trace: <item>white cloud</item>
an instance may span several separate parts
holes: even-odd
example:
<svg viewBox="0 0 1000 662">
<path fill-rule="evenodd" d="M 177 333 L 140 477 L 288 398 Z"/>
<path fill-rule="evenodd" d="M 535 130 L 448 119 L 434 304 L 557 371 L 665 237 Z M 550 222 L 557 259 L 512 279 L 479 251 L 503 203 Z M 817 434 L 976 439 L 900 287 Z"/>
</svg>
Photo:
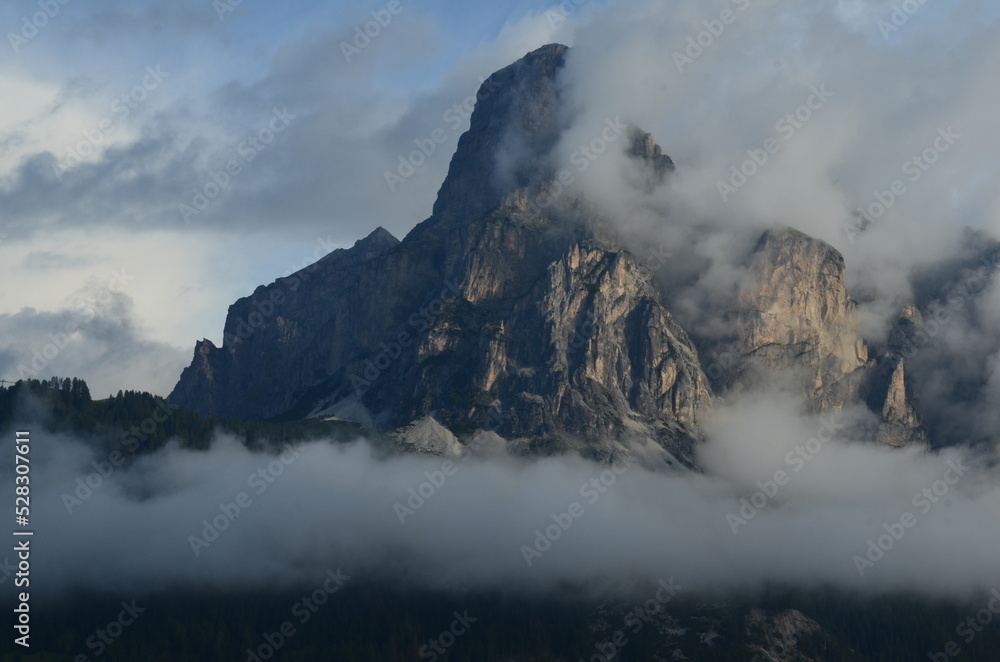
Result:
<svg viewBox="0 0 1000 662">
<path fill-rule="evenodd" d="M 166 586 L 245 586 L 291 583 L 338 565 L 357 578 L 380 577 L 435 588 L 480 588 L 537 591 L 568 585 L 627 594 L 633 582 L 670 577 L 694 591 L 738 591 L 776 585 L 807 587 L 832 586 L 869 595 L 895 591 L 963 598 L 1000 580 L 995 553 L 1000 496 L 996 474 L 968 452 L 895 451 L 852 439 L 848 417 L 834 418 L 832 428 L 822 421 L 800 416 L 786 397 L 757 398 L 720 411 L 703 454 L 708 474 L 656 475 L 633 466 L 614 474 L 606 467 L 567 457 L 528 461 L 499 457 L 457 462 L 457 469 L 437 476 L 447 458 L 405 455 L 378 460 L 366 443 L 339 447 L 323 442 L 305 444 L 281 460 L 246 450 L 234 441 L 218 440 L 208 453 L 165 449 L 107 477 L 89 495 L 83 490 L 69 501 L 92 466 L 71 441 L 48 440 L 34 470 L 39 477 L 37 520 L 53 523 L 47 539 L 72 541 L 72 545 L 49 544 L 38 551 L 38 565 L 53 587 L 140 591 Z M 251 501 L 212 541 L 204 529 L 242 494 Z M 545 544 L 538 534 L 561 520 L 575 502 L 580 514 Z M 867 566 L 869 539 L 883 546 L 882 555 Z M 744 498 L 761 506 L 759 511 L 744 508 Z M 262 469 L 270 480 L 252 480 Z M 424 503 L 410 494 L 422 489 Z M 747 518 L 733 526 L 730 515 Z M 890 529 L 896 537 L 878 541 Z"/>
</svg>

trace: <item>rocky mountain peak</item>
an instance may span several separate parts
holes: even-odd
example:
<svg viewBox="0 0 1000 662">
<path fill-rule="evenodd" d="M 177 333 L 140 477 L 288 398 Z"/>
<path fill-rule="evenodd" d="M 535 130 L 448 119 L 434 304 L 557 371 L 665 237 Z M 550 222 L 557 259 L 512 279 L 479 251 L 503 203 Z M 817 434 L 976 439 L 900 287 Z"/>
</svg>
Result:
<svg viewBox="0 0 1000 662">
<path fill-rule="evenodd" d="M 529 53 L 516 62 L 496 72 L 483 82 L 476 96 L 477 100 L 468 131 L 461 136 L 446 177 L 433 208 L 432 217 L 443 223 L 457 222 L 478 216 L 497 206 L 505 194 L 538 178 L 540 164 L 559 138 L 558 116 L 559 102 L 556 81 L 559 72 L 564 66 L 568 47 L 560 44 L 549 44 Z"/>
<path fill-rule="evenodd" d="M 636 187 L 650 193 L 658 185 L 663 182 L 667 174 L 675 170 L 675 164 L 669 156 L 663 153 L 662 148 L 657 144 L 652 135 L 634 126 L 629 129 L 627 154 L 632 158 L 642 163 L 647 167 L 642 170 L 643 179 Z"/>
<path fill-rule="evenodd" d="M 362 247 L 367 251 L 371 250 L 380 251 L 394 246 L 399 243 L 399 240 L 383 227 L 379 226 L 366 237 L 357 241 L 354 247 Z"/>
<path fill-rule="evenodd" d="M 251 418 L 339 417 L 394 436 L 397 448 L 446 454 L 489 430 L 513 452 L 544 454 L 570 450 L 605 461 L 627 451 L 651 466 L 694 466 L 703 417 L 717 399 L 695 342 L 674 318 L 655 274 L 619 238 L 613 221 L 587 211 L 586 190 L 562 197 L 560 209 L 532 204 L 553 175 L 548 157 L 563 130 L 557 79 L 569 49 L 556 43 L 536 50 L 483 82 L 469 129 L 461 138 L 431 216 L 400 241 L 380 227 L 349 249 L 337 249 L 309 267 L 258 289 L 229 308 L 222 348 L 202 341 L 169 400 L 209 415 Z M 860 336 L 857 308 L 846 290 L 844 259 L 832 246 L 790 228 L 766 231 L 747 260 L 748 276 L 738 295 L 738 330 L 728 353 L 739 359 L 725 364 L 720 386 L 744 385 L 777 374 L 800 380 L 814 409 L 840 408 L 859 395 L 862 384 L 873 384 L 868 348 Z M 631 168 L 636 189 L 655 187 L 675 166 L 649 134 L 628 125 L 628 142 L 621 148 L 644 167 Z M 870 389 L 871 408 L 897 430 L 914 424 L 902 370 Z"/>
</svg>

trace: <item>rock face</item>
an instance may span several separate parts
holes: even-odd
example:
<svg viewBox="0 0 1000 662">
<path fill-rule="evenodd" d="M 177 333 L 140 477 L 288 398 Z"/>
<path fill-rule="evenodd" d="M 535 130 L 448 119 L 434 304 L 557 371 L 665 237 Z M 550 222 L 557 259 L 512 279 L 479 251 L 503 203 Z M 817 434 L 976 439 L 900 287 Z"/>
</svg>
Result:
<svg viewBox="0 0 1000 662">
<path fill-rule="evenodd" d="M 878 433 L 878 442 L 892 446 L 899 447 L 912 443 L 926 443 L 926 435 L 923 431 L 921 422 L 914 408 L 910 402 L 911 398 L 907 392 L 903 361 L 898 361 L 893 369 L 882 410 L 882 421 Z"/>
<path fill-rule="evenodd" d="M 813 662 L 821 658 L 806 655 L 802 649 L 815 648 L 822 652 L 827 648 L 826 635 L 819 624 L 798 610 L 792 609 L 779 613 L 773 613 L 760 609 L 752 609 L 745 619 L 747 631 L 753 641 L 759 642 L 749 646 L 750 652 L 756 654 L 759 658 L 779 662 Z"/>
<path fill-rule="evenodd" d="M 309 268 L 258 289 L 229 308 L 222 348 L 202 340 L 169 400 L 207 415 L 252 418 L 338 417 L 383 431 L 398 430 L 397 445 L 426 452 L 451 453 L 481 430 L 495 430 L 515 451 L 546 454 L 572 449 L 605 460 L 627 449 L 655 465 L 691 465 L 702 413 L 716 398 L 694 344 L 663 304 L 666 300 L 649 269 L 620 243 L 613 228 L 577 193 L 554 200 L 547 189 L 556 173 L 546 158 L 562 131 L 558 79 L 568 49 L 550 44 L 491 76 L 482 86 L 468 132 L 461 137 L 431 215 L 399 242 L 381 227 L 349 249 L 334 251 Z M 721 388 L 748 386 L 777 374 L 802 379 L 815 410 L 840 407 L 855 396 L 873 364 L 859 335 L 856 309 L 844 286 L 844 260 L 832 247 L 792 230 L 766 232 L 751 258 L 751 278 L 740 294 L 739 331 Z M 617 147 L 634 165 L 629 182 L 638 192 L 657 186 L 675 167 L 649 134 L 630 126 Z M 909 425 L 907 401 L 894 376 L 878 409 L 894 425 Z"/>
<path fill-rule="evenodd" d="M 729 350 L 731 369 L 728 377 L 735 388 L 756 388 L 769 381 L 804 391 L 814 412 L 840 409 L 862 399 L 880 420 L 875 441 L 898 448 L 911 443 L 927 444 L 927 435 L 916 409 L 913 386 L 906 380 L 904 364 L 898 349 L 918 313 L 914 307 L 905 308 L 884 352 L 873 352 L 860 335 L 857 307 L 846 289 L 844 258 L 832 246 L 794 230 L 784 229 L 764 232 L 750 258 L 749 277 L 739 293 L 738 335 Z"/>
<path fill-rule="evenodd" d="M 793 229 L 765 231 L 752 255 L 748 278 L 739 295 L 740 306 L 736 355 L 740 357 L 732 378 L 743 386 L 757 385 L 760 381 L 791 377 L 800 383 L 817 410 L 841 406 L 856 396 L 862 373 L 868 362 L 868 349 L 860 334 L 856 303 L 851 300 L 844 283 L 845 266 L 842 256 L 831 246 Z"/>
<path fill-rule="evenodd" d="M 442 426 L 432 417 L 428 416 L 400 429 L 392 437 L 400 450 L 441 455 L 461 455 L 463 447 L 448 429 Z"/>
<path fill-rule="evenodd" d="M 435 226 L 449 225 L 480 216 L 498 207 L 509 192 L 538 181 L 545 176 L 538 168 L 561 135 L 557 117 L 560 106 L 556 76 L 564 65 L 568 47 L 553 43 L 529 54 L 517 62 L 495 73 L 486 80 L 477 94 L 477 103 L 469 129 L 460 138 L 445 181 L 440 190 L 431 215 Z"/>
<path fill-rule="evenodd" d="M 355 352 L 351 340 L 330 331 L 338 328 L 347 329 L 346 319 L 359 330 L 384 328 L 388 323 L 384 311 L 359 303 L 357 287 L 372 263 L 399 242 L 380 227 L 350 249 L 334 251 L 312 265 L 292 275 L 256 289 L 253 294 L 238 301 L 230 307 L 225 325 L 223 347 L 219 348 L 206 339 L 198 343 L 191 366 L 186 368 L 170 397 L 171 401 L 207 414 L 255 419 L 276 417 L 293 409 L 301 393 L 327 377 L 326 366 L 347 360 Z"/>
<path fill-rule="evenodd" d="M 895 447 L 911 444 L 928 445 L 928 435 L 920 415 L 914 386 L 908 376 L 903 351 L 914 329 L 920 325 L 921 315 L 915 306 L 908 304 L 903 307 L 895 324 L 891 330 L 884 350 L 875 357 L 860 393 L 872 411 L 882 415 L 876 438 L 878 442 Z"/>
</svg>

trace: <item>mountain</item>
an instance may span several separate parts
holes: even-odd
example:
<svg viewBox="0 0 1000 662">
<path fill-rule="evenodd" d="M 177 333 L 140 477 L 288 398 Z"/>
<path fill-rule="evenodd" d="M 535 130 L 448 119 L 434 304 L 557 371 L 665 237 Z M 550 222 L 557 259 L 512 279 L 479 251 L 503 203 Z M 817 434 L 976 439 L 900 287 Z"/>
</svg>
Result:
<svg viewBox="0 0 1000 662">
<path fill-rule="evenodd" d="M 735 335 L 703 358 L 699 345 L 667 309 L 668 293 L 650 268 L 582 194 L 551 194 L 556 171 L 548 157 L 568 121 L 558 82 L 569 49 L 555 44 L 540 48 L 484 80 L 468 131 L 462 135 L 430 216 L 400 241 L 380 227 L 349 249 L 334 251 L 306 269 L 258 289 L 229 307 L 222 348 L 203 339 L 168 400 L 206 415 L 258 419 L 316 417 L 347 419 L 373 430 L 394 431 L 401 446 L 444 453 L 490 429 L 518 453 L 547 454 L 573 450 L 593 459 L 609 459 L 626 450 L 657 466 L 692 466 L 704 411 L 726 393 L 780 377 L 801 383 L 813 411 L 824 411 L 863 401 L 883 422 L 878 439 L 895 446 L 927 439 L 901 357 L 890 361 L 889 350 L 872 351 L 860 336 L 857 306 L 846 289 L 844 258 L 830 245 L 791 229 L 767 231 L 745 261 L 750 276 L 740 290 L 736 313 Z M 642 175 L 634 180 L 637 191 L 650 190 L 671 174 L 675 166 L 649 134 L 615 117 L 606 128 L 624 136 L 620 145 Z"/>
</svg>

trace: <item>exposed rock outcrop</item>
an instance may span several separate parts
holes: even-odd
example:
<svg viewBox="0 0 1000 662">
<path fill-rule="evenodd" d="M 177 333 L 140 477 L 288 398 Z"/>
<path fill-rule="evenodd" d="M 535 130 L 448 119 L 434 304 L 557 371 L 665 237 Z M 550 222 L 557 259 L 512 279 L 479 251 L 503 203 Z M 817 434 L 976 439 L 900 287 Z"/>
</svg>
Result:
<svg viewBox="0 0 1000 662">
<path fill-rule="evenodd" d="M 752 609 L 746 619 L 747 633 L 751 639 L 760 643 L 750 645 L 751 652 L 758 654 L 759 658 L 777 662 L 818 662 L 822 657 L 807 655 L 805 651 L 813 654 L 812 648 L 822 652 L 827 648 L 818 643 L 828 636 L 816 622 L 798 610 L 791 609 L 778 613 L 769 612 L 761 609 Z"/>
<path fill-rule="evenodd" d="M 785 229 L 765 231 L 751 257 L 749 277 L 739 294 L 740 311 L 736 354 L 741 357 L 733 373 L 734 382 L 745 387 L 757 386 L 764 380 L 790 379 L 802 387 L 816 410 L 841 407 L 856 395 L 868 360 L 868 349 L 860 334 L 857 307 L 845 287 L 843 257 L 832 246 L 794 230 Z"/>
<path fill-rule="evenodd" d="M 881 443 L 896 447 L 900 447 L 912 443 L 926 443 L 926 435 L 923 430 L 921 422 L 914 408 L 910 403 L 911 399 L 907 392 L 904 367 L 904 363 L 901 359 L 896 364 L 891 376 L 882 410 L 882 419 L 878 433 L 877 440 Z"/>
</svg>

